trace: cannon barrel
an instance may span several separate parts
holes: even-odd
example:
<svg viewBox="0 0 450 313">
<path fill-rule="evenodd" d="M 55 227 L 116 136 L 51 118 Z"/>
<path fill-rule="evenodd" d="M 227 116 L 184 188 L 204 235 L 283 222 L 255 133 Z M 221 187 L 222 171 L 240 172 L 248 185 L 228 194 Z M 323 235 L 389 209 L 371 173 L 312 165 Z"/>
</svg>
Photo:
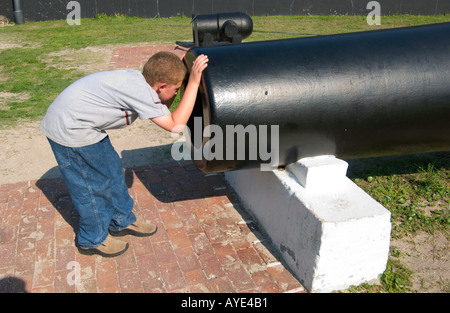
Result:
<svg viewBox="0 0 450 313">
<path fill-rule="evenodd" d="M 277 126 L 278 147 L 272 146 L 270 138 L 266 140 L 268 147 L 266 151 L 277 148 L 279 152 L 275 166 L 284 166 L 301 158 L 322 155 L 334 155 L 344 159 L 436 151 L 448 151 L 450 146 L 450 23 L 294 39 L 267 41 L 212 47 L 194 47 L 186 53 L 185 61 L 189 69 L 197 56 L 201 54 L 208 55 L 210 62 L 204 73 L 196 104 L 188 126 L 191 132 L 190 139 L 199 152 L 214 136 L 204 136 L 205 128 L 212 124 L 223 129 L 223 147 L 217 146 L 219 141 L 215 141 L 217 151 L 223 148 L 223 157 L 205 158 L 194 157 L 194 164 L 205 173 L 259 166 L 266 159 L 250 157 L 249 151 L 256 145 L 265 144 L 250 138 L 250 132 L 244 134 L 246 152 L 244 157 L 225 153 L 229 148 L 237 148 L 238 138 L 228 141 L 226 135 L 226 125 L 254 125 L 261 136 L 261 125 Z M 202 122 L 201 128 L 193 124 L 200 118 Z M 203 136 L 201 141 L 193 142 L 199 136 Z M 242 136 L 242 131 L 231 136 Z"/>
</svg>

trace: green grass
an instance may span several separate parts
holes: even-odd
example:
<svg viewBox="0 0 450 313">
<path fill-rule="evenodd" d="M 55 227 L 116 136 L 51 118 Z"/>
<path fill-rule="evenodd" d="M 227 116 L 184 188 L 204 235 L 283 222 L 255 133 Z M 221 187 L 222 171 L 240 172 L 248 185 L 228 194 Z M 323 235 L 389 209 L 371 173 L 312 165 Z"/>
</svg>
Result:
<svg viewBox="0 0 450 313">
<path fill-rule="evenodd" d="M 358 172 L 354 169 L 348 174 L 356 183 L 377 201 L 390 210 L 392 216 L 391 220 L 393 225 L 391 237 L 397 239 L 409 234 L 413 234 L 422 231 L 432 233 L 436 231 L 448 231 L 450 223 L 450 155 L 446 153 L 436 153 L 432 159 L 429 155 L 419 156 L 406 156 L 371 159 L 371 165 L 367 164 Z"/>
<path fill-rule="evenodd" d="M 149 44 L 173 44 L 177 42 L 192 41 L 192 27 L 188 17 L 144 19 L 119 15 L 109 16 L 101 15 L 92 19 L 82 19 L 81 26 L 70 26 L 64 21 L 35 22 L 0 28 L 0 43 L 16 44 L 0 51 L 0 91 L 28 95 L 27 101 L 13 100 L 0 103 L 0 129 L 13 126 L 23 120 L 40 120 L 55 97 L 69 84 L 86 74 L 77 68 L 64 69 L 64 59 L 60 60 L 62 67 L 44 61 L 48 54 L 70 49 L 76 54 L 78 50 L 89 46 Z M 401 238 L 419 231 L 434 232 L 441 231 L 448 234 L 450 219 L 449 213 L 450 200 L 449 193 L 450 157 L 448 152 L 433 158 L 413 156 L 409 157 L 365 160 L 350 166 L 349 177 L 368 193 L 392 212 L 392 238 Z M 450 15 L 440 16 L 424 16 L 398 15 L 382 17 L 380 26 L 371 26 L 367 25 L 365 16 L 292 16 L 252 17 L 254 24 L 253 34 L 245 41 L 256 41 L 371 30 L 445 22 L 450 22 Z M 360 292 L 406 292 L 410 291 L 412 273 L 395 258 L 400 252 L 392 248 L 387 269 L 380 279 L 381 286 L 362 285 L 351 290 Z"/>
</svg>

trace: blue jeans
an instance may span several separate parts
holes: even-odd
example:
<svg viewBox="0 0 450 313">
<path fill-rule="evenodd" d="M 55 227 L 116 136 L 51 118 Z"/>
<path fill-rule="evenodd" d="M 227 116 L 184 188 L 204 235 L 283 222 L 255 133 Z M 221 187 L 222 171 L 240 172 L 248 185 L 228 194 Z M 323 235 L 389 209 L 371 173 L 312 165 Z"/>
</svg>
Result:
<svg viewBox="0 0 450 313">
<path fill-rule="evenodd" d="M 107 137 L 101 141 L 95 144 L 77 148 L 66 147 L 58 144 L 49 139 L 49 141 L 70 194 L 73 204 L 80 216 L 77 238 L 78 246 L 82 248 L 95 248 L 102 244 L 108 235 L 108 229 L 115 231 L 123 230 L 137 220 L 132 211 L 134 203 L 128 192 L 121 160 L 111 144 L 109 138 Z"/>
</svg>

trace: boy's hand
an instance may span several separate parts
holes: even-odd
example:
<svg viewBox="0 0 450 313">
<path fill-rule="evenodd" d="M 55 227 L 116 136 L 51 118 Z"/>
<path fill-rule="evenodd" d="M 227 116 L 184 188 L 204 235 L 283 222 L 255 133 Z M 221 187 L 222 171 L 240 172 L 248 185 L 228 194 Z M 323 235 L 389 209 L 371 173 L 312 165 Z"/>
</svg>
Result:
<svg viewBox="0 0 450 313">
<path fill-rule="evenodd" d="M 209 61 L 207 56 L 202 54 L 203 55 L 199 55 L 193 63 L 193 65 L 190 72 L 189 82 L 191 82 L 199 85 L 201 80 L 202 73 L 204 70 L 208 65 L 208 61 Z"/>
</svg>

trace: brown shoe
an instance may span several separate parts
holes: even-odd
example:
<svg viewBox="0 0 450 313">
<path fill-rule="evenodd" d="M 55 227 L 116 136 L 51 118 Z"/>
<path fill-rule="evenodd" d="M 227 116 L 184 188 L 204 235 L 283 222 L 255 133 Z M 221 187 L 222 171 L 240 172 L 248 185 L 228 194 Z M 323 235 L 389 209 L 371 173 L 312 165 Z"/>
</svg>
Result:
<svg viewBox="0 0 450 313">
<path fill-rule="evenodd" d="M 124 236 L 129 234 L 132 235 L 140 237 L 150 236 L 157 232 L 157 226 L 153 224 L 145 222 L 136 221 L 128 226 L 126 229 L 119 231 L 113 231 L 111 230 L 109 231 L 112 236 Z"/>
<path fill-rule="evenodd" d="M 115 239 L 108 235 L 106 239 L 101 245 L 96 248 L 85 249 L 85 248 L 78 247 L 78 249 L 81 254 L 90 255 L 98 254 L 104 257 L 115 257 L 120 255 L 124 253 L 129 247 L 128 243 Z"/>
</svg>

